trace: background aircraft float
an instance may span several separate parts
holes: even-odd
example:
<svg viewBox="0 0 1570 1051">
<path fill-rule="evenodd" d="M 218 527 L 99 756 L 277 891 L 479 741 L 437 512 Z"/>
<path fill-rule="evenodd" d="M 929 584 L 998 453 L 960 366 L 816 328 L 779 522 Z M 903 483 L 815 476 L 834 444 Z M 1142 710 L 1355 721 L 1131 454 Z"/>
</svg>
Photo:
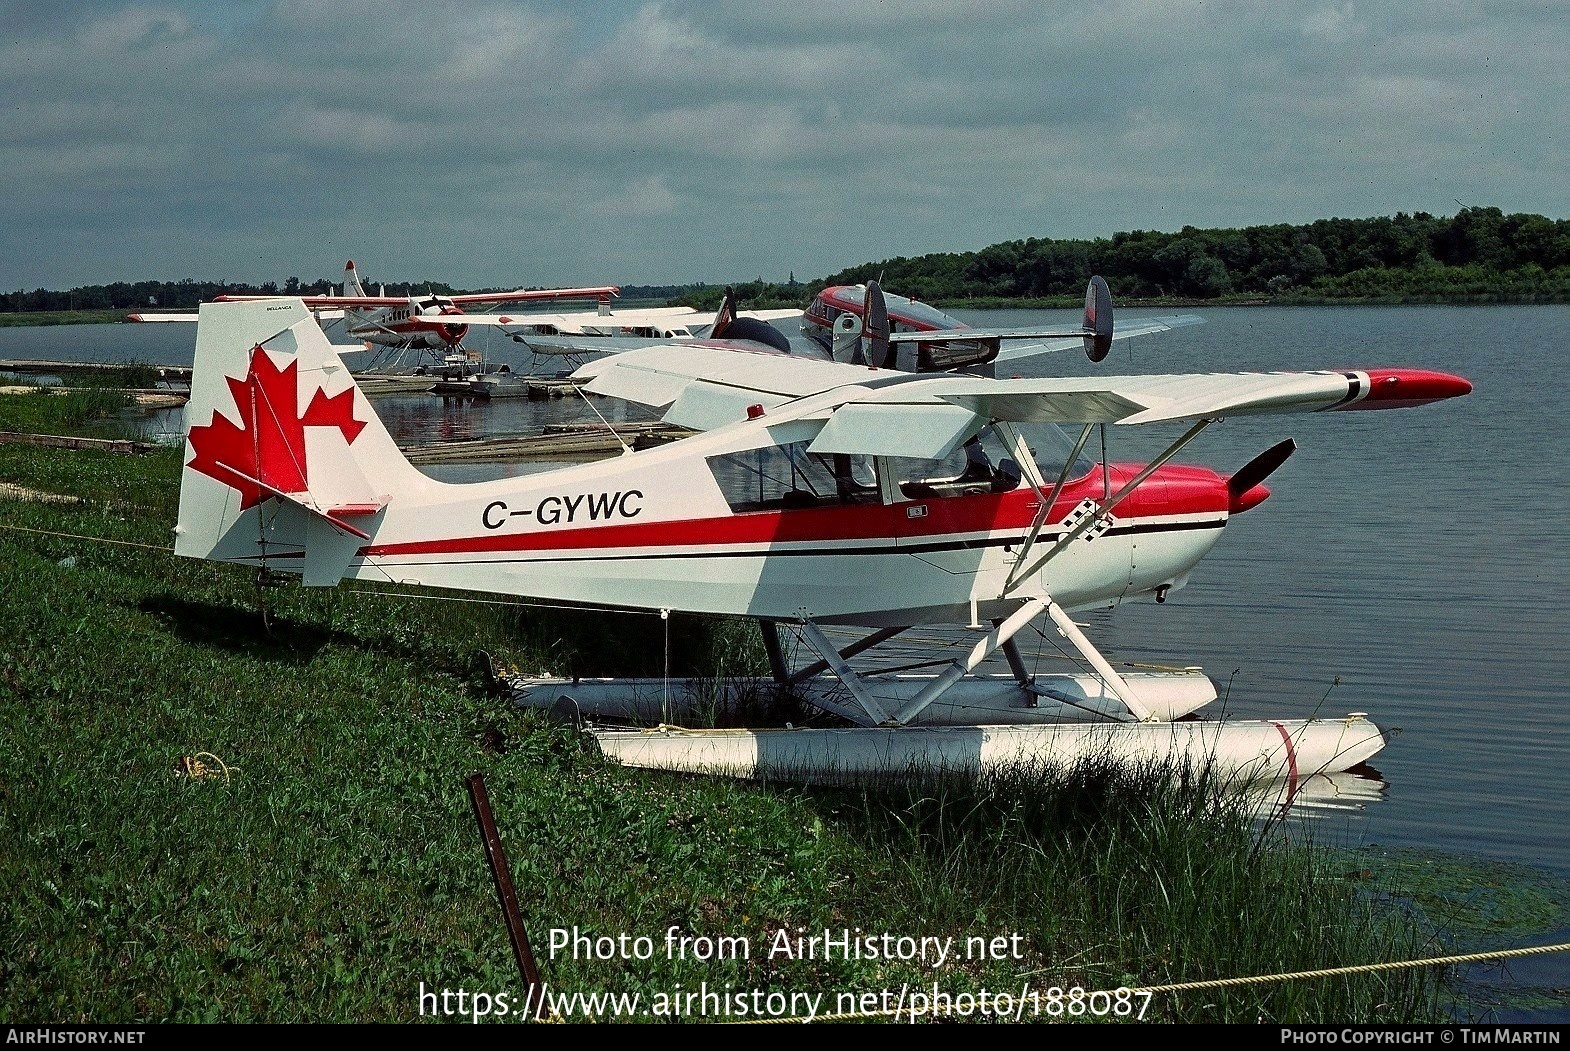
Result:
<svg viewBox="0 0 1570 1051">
<path fill-rule="evenodd" d="M 1385 368 L 1287 373 L 1020 379 L 910 371 L 766 352 L 679 345 L 651 347 L 599 359 L 577 370 L 589 391 L 653 406 L 695 436 L 607 460 L 494 481 L 454 485 L 430 479 L 408 464 L 301 300 L 203 304 L 198 334 L 176 540 L 177 554 L 299 574 L 307 586 L 330 586 L 346 579 L 472 590 L 599 607 L 731 615 L 760 623 L 774 675 L 744 685 L 831 713 L 839 726 L 710 730 L 591 730 L 603 750 L 627 763 L 699 772 L 832 778 L 934 767 L 985 772 L 1097 755 L 1214 764 L 1223 775 L 1288 781 L 1353 768 L 1383 747 L 1385 735 L 1359 712 L 1340 719 L 1185 720 L 1218 694 L 1198 670 L 1163 672 L 1113 667 L 1070 614 L 1181 587 L 1233 517 L 1269 497 L 1263 479 L 1293 451 L 1288 439 L 1229 475 L 1169 461 L 1222 416 L 1404 408 L 1461 396 L 1471 384 L 1447 373 Z M 642 711 L 668 722 L 683 694 L 663 681 L 526 680 L 516 683 L 525 702 L 599 716 Z M 969 651 L 936 672 L 877 674 L 855 670 L 850 659 L 917 625 L 954 625 L 975 632 Z M 1188 428 L 1149 463 L 1089 463 L 1081 454 L 1098 429 L 1167 423 Z M 1039 618 L 1082 655 L 1085 672 L 1031 675 L 1013 638 Z M 819 660 L 802 670 L 786 666 L 780 630 L 794 631 Z M 1111 317 L 1096 308 L 1094 322 L 1071 338 L 1102 346 Z M 853 625 L 866 635 L 842 647 L 822 626 Z M 977 674 L 982 662 L 1001 651 L 1013 674 Z M 966 451 L 978 444 L 987 454 L 983 471 Z"/>
</svg>

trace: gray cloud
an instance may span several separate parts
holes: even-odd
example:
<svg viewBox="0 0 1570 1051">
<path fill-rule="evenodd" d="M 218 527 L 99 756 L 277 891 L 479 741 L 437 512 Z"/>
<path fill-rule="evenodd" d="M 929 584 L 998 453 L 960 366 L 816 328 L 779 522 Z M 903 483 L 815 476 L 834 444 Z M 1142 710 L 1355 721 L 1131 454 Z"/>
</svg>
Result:
<svg viewBox="0 0 1570 1051">
<path fill-rule="evenodd" d="M 438 277 L 468 286 L 580 282 L 640 283 L 815 275 L 883 256 L 973 248 L 1017 236 L 1104 236 L 1123 229 L 1306 221 L 1319 216 L 1453 210 L 1455 200 L 1564 217 L 1569 31 L 1557 4 L 1296 0 L 1266 7 L 1227 0 L 1114 0 L 1098 5 L 797 2 L 787 7 L 690 2 L 555 5 L 283 1 L 222 6 L 188 3 L 17 5 L 0 36 L 0 158 L 9 182 L 0 204 L 0 288 L 55 286 L 144 277 L 219 276 L 252 281 L 333 275 L 350 254 L 385 279 Z"/>
</svg>

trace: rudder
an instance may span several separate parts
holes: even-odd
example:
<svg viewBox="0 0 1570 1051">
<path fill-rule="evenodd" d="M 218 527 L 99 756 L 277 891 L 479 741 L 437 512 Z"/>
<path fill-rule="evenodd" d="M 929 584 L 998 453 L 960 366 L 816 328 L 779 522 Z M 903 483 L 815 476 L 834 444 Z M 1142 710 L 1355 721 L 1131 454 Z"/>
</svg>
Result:
<svg viewBox="0 0 1570 1051">
<path fill-rule="evenodd" d="M 431 483 L 405 459 L 304 304 L 296 299 L 201 305 L 190 397 L 186 411 L 186 448 L 175 549 L 177 554 L 303 573 L 307 584 L 336 584 L 381 520 L 393 494 Z"/>
</svg>

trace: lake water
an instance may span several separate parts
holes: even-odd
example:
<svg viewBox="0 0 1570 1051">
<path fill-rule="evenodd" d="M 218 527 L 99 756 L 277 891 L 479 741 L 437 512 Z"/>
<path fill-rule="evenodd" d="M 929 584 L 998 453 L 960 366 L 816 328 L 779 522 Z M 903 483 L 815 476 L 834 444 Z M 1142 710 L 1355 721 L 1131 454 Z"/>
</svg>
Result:
<svg viewBox="0 0 1570 1051">
<path fill-rule="evenodd" d="M 1114 658 L 1203 666 L 1225 693 L 1227 711 L 1241 717 L 1293 718 L 1361 711 L 1399 734 L 1373 762 L 1389 785 L 1381 799 L 1338 823 L 1335 833 L 1353 843 L 1418 848 L 1529 865 L 1570 881 L 1570 706 L 1570 426 L 1561 355 L 1570 343 L 1570 306 L 1246 308 L 1198 310 L 1206 324 L 1122 342 L 1097 366 L 1076 351 L 1033 358 L 1021 374 L 1060 375 L 1411 366 L 1461 373 L 1476 385 L 1468 397 L 1416 410 L 1234 418 L 1208 430 L 1177 459 L 1231 471 L 1286 436 L 1295 437 L 1299 451 L 1269 479 L 1270 500 L 1232 521 L 1215 551 L 1165 604 L 1143 602 L 1082 617 L 1093 640 Z M 544 417 L 592 417 L 586 401 L 477 403 L 422 395 L 373 403 L 401 442 L 536 431 Z M 186 325 L 0 329 L 0 356 L 189 363 L 194 330 Z M 1500 1011 L 1499 1019 L 1570 1022 L 1570 956 L 1559 954 L 1512 962 L 1505 982 L 1560 991 L 1558 1006 Z M 1109 428 L 1113 460 L 1152 456 L 1184 428 Z M 1009 325 L 1041 320 L 1041 312 L 961 312 L 973 324 Z M 441 468 L 451 481 L 537 468 Z M 528 367 L 513 344 L 490 343 L 495 358 Z M 1570 929 L 1532 936 L 1531 944 L 1570 941 Z M 599 401 L 600 411 L 644 417 Z"/>
</svg>

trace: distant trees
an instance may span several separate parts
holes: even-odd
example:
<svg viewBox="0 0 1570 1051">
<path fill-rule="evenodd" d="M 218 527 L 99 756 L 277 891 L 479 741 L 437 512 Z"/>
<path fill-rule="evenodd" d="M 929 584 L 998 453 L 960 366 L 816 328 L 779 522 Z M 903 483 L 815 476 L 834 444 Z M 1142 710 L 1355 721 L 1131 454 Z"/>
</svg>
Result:
<svg viewBox="0 0 1570 1051">
<path fill-rule="evenodd" d="M 1176 233 L 1137 230 L 1090 241 L 1033 238 L 996 244 L 974 252 L 902 257 L 854 266 L 807 286 L 813 292 L 827 285 L 857 283 L 881 274 L 888 288 L 931 301 L 1079 295 L 1089 274 L 1101 273 L 1119 298 L 1211 299 L 1265 297 L 1292 299 L 1467 300 L 1510 299 L 1570 301 L 1570 222 L 1531 214 L 1504 215 L 1498 207 L 1465 208 L 1449 219 L 1421 212 L 1363 219 L 1323 219 L 1304 225 L 1275 224 L 1233 229 L 1184 228 Z"/>
</svg>

